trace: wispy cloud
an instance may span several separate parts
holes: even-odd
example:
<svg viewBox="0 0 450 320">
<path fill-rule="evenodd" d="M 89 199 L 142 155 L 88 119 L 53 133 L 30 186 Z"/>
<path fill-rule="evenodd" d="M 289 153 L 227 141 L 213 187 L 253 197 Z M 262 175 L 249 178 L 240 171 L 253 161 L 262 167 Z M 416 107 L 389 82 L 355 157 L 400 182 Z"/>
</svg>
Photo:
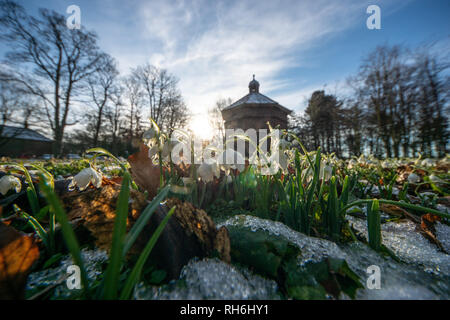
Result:
<svg viewBox="0 0 450 320">
<path fill-rule="evenodd" d="M 180 77 L 180 86 L 190 108 L 198 112 L 214 105 L 215 100 L 221 97 L 231 97 L 235 100 L 246 93 L 246 86 L 254 72 L 260 81 L 262 91 L 268 93 L 272 91 L 283 92 L 283 101 L 292 105 L 293 101 L 285 97 L 298 97 L 301 92 L 295 92 L 291 83 L 278 76 L 287 69 L 301 66 L 304 62 L 301 56 L 302 52 L 333 34 L 348 28 L 364 15 L 367 5 L 363 2 L 345 1 L 204 1 L 154 1 L 140 5 L 138 18 L 143 20 L 145 37 L 160 44 L 149 55 L 148 60 L 167 68 Z"/>
<path fill-rule="evenodd" d="M 197 114 L 213 106 L 218 98 L 230 97 L 235 100 L 247 93 L 247 85 L 253 73 L 261 83 L 261 90 L 289 108 L 298 109 L 304 99 L 296 100 L 317 85 L 321 86 L 329 80 L 325 79 L 319 84 L 301 82 L 288 72 L 311 64 L 305 58 L 305 52 L 315 47 L 324 47 L 326 40 L 365 20 L 365 10 L 371 2 L 344 0 L 336 1 L 314 0 L 309 1 L 287 0 L 283 1 L 225 0 L 214 1 L 206 0 L 160 0 L 144 1 L 130 0 L 125 3 L 109 0 L 100 3 L 90 4 L 92 13 L 84 11 L 90 26 L 99 33 L 101 45 L 118 60 L 122 72 L 128 72 L 129 68 L 145 62 L 149 62 L 168 69 L 180 78 L 180 87 L 190 109 Z M 393 7 L 392 1 L 378 1 L 384 8 Z"/>
</svg>

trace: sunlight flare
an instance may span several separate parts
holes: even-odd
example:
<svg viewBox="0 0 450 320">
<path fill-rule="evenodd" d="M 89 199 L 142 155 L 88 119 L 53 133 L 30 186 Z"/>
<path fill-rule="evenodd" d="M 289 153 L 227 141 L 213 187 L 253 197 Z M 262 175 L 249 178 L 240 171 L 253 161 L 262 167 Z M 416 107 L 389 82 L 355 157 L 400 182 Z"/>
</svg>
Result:
<svg viewBox="0 0 450 320">
<path fill-rule="evenodd" d="M 193 134 L 197 137 L 205 140 L 209 140 L 212 139 L 214 133 L 214 129 L 211 125 L 210 120 L 207 114 L 197 114 L 192 117 L 189 123 L 189 129 L 192 130 Z"/>
</svg>

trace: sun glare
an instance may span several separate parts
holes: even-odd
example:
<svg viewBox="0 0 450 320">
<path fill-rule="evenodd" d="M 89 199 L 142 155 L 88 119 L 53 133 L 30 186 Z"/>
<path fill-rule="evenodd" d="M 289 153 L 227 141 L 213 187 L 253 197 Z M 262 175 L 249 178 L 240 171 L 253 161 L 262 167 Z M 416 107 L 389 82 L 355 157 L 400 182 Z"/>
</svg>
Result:
<svg viewBox="0 0 450 320">
<path fill-rule="evenodd" d="M 193 117 L 189 123 L 189 127 L 192 131 L 196 137 L 206 140 L 210 140 L 213 136 L 213 128 L 210 123 L 209 118 L 207 114 L 199 114 L 194 116 Z"/>
</svg>

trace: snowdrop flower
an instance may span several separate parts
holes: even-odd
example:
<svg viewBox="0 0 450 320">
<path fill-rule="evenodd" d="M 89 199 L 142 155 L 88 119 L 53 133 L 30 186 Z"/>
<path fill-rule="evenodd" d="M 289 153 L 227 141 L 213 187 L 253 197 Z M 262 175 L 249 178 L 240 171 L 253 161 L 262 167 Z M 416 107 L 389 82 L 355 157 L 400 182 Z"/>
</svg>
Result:
<svg viewBox="0 0 450 320">
<path fill-rule="evenodd" d="M 332 170 L 333 168 L 329 165 L 323 162 L 321 162 L 321 165 L 319 179 L 324 179 L 322 180 L 327 181 L 331 178 L 332 174 Z"/>
<path fill-rule="evenodd" d="M 287 173 L 288 171 L 288 159 L 285 153 L 284 152 L 280 152 L 278 165 L 280 169 L 281 169 L 283 173 Z"/>
<path fill-rule="evenodd" d="M 97 188 L 101 187 L 102 181 L 102 174 L 91 167 L 84 169 L 77 174 L 73 179 L 69 186 L 69 190 L 74 190 L 75 186 L 78 186 L 78 189 L 81 191 L 85 190 L 89 185 L 91 183 Z"/>
<path fill-rule="evenodd" d="M 271 172 L 271 174 L 275 174 L 280 168 L 283 173 L 287 173 L 288 165 L 288 158 L 284 151 L 280 150 L 278 153 L 274 153 L 269 157 L 268 162 L 270 165 L 270 170 L 266 172 Z"/>
<path fill-rule="evenodd" d="M 412 174 L 409 174 L 407 179 L 409 183 L 414 184 L 415 184 L 419 183 L 421 179 L 420 176 L 414 173 L 410 173 Z"/>
<path fill-rule="evenodd" d="M 164 143 L 161 150 L 161 155 L 163 159 L 164 159 L 168 158 L 173 149 L 180 143 L 182 143 L 181 141 L 175 138 L 171 138 Z"/>
<path fill-rule="evenodd" d="M 430 167 L 434 165 L 434 161 L 431 159 L 427 158 L 427 159 L 422 160 L 421 165 L 425 167 Z"/>
<path fill-rule="evenodd" d="M 153 142 L 153 140 L 157 138 L 157 133 L 156 131 L 152 126 L 149 130 L 145 131 L 143 135 L 143 139 L 146 141 L 147 145 Z"/>
<path fill-rule="evenodd" d="M 238 152 L 232 149 L 226 149 L 222 154 L 221 158 L 222 162 L 221 166 L 222 170 L 229 174 L 230 169 L 236 169 L 240 171 L 241 172 L 245 170 L 245 160 L 243 156 Z"/>
<path fill-rule="evenodd" d="M 280 139 L 279 142 L 279 146 L 282 150 L 286 150 L 289 146 L 290 144 L 287 140 L 283 139 Z"/>
<path fill-rule="evenodd" d="M 153 159 L 158 153 L 159 151 L 159 146 L 156 144 L 152 146 L 149 149 L 148 154 L 149 158 Z"/>
<path fill-rule="evenodd" d="M 218 178 L 220 177 L 220 170 L 219 166 L 215 163 L 210 164 L 203 162 L 199 167 L 197 171 L 198 174 L 204 182 L 208 182 L 213 181 L 214 177 L 214 176 Z"/>
<path fill-rule="evenodd" d="M 357 163 L 354 159 L 352 159 L 348 162 L 347 169 L 352 169 Z"/>
<path fill-rule="evenodd" d="M 163 160 L 167 161 L 171 153 L 174 148 L 180 141 L 174 138 L 168 139 L 165 138 L 161 136 L 159 140 L 154 140 L 150 143 L 148 145 L 149 149 L 148 154 L 149 158 L 152 159 L 153 163 L 155 164 L 159 164 L 159 157 L 160 155 Z"/>
<path fill-rule="evenodd" d="M 17 177 L 10 175 L 4 175 L 0 180 L 0 192 L 3 196 L 7 194 L 9 190 L 15 189 L 17 193 L 21 191 L 21 181 Z"/>
</svg>

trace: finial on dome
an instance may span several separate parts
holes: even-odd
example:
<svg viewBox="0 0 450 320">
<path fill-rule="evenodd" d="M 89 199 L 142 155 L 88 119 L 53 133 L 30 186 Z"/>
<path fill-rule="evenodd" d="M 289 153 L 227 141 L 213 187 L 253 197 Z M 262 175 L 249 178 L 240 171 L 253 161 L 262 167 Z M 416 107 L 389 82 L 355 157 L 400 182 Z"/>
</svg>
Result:
<svg viewBox="0 0 450 320">
<path fill-rule="evenodd" d="M 249 84 L 249 92 L 252 93 L 254 92 L 259 93 L 259 82 L 255 80 L 255 76 L 253 73 L 253 79 Z"/>
</svg>

